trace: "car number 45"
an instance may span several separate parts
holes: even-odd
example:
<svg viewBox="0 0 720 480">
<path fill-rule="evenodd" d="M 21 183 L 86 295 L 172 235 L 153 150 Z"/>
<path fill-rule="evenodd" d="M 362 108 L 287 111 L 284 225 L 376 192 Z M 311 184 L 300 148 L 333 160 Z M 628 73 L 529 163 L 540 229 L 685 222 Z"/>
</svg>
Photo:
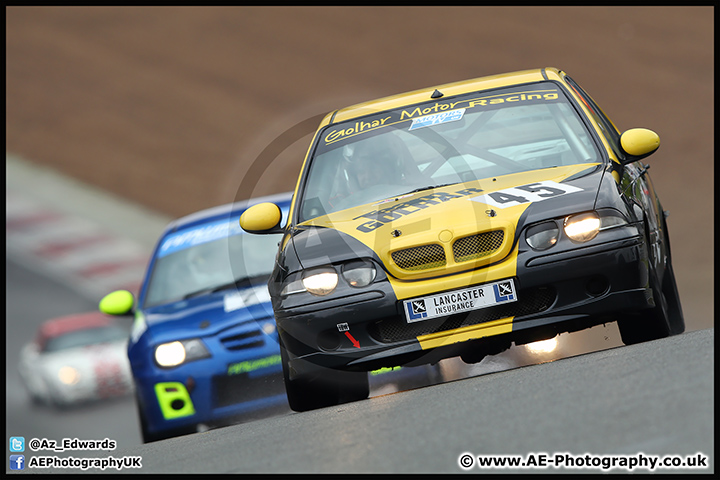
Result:
<svg viewBox="0 0 720 480">
<path fill-rule="evenodd" d="M 474 197 L 471 200 L 483 203 L 498 208 L 505 208 L 527 203 L 537 202 L 571 193 L 582 191 L 582 189 L 571 185 L 562 184 L 552 181 L 543 181 L 530 184 L 504 189 Z"/>
</svg>

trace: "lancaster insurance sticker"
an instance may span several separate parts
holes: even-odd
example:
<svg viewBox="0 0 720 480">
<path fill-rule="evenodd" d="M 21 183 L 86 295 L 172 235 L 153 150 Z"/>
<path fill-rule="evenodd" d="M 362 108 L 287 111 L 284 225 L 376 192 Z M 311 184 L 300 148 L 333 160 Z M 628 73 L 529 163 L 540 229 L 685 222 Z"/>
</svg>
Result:
<svg viewBox="0 0 720 480">
<path fill-rule="evenodd" d="M 513 280 L 509 279 L 497 282 L 420 298 L 404 301 L 404 311 L 408 323 L 416 322 L 447 315 L 485 308 L 504 303 L 515 302 L 517 298 Z"/>
</svg>

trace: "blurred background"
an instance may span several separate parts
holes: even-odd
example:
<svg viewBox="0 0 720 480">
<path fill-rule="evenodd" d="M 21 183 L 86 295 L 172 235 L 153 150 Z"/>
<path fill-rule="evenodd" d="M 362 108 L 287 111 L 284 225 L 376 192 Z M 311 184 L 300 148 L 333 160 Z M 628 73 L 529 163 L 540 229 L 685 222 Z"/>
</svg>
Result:
<svg viewBox="0 0 720 480">
<path fill-rule="evenodd" d="M 297 175 L 317 121 L 308 121 L 339 107 L 383 96 L 491 74 L 549 66 L 563 69 L 586 89 L 621 130 L 643 126 L 660 134 L 662 148 L 646 162 L 669 219 L 673 258 L 688 331 L 713 327 L 714 237 L 714 7 L 24 7 L 6 7 L 6 151 L 32 166 L 41 167 L 88 185 L 161 218 L 173 218 L 229 201 L 294 189 Z M 540 360 L 529 350 L 504 364 L 501 356 L 489 359 L 489 370 L 620 345 L 615 325 L 607 325 L 576 334 L 562 349 Z M 95 307 L 91 301 L 69 302 L 62 292 L 51 298 L 30 280 L 31 287 L 8 293 L 9 302 L 38 302 L 44 309 L 25 313 L 26 326 L 53 316 Z M 10 343 L 25 341 L 15 333 L 17 318 L 8 317 L 8 365 L 14 364 Z M 146 234 L 139 225 L 117 219 L 115 226 L 129 236 Z M 66 197 L 48 198 L 44 200 L 61 205 Z M 7 190 L 18 187 L 8 175 Z"/>
</svg>

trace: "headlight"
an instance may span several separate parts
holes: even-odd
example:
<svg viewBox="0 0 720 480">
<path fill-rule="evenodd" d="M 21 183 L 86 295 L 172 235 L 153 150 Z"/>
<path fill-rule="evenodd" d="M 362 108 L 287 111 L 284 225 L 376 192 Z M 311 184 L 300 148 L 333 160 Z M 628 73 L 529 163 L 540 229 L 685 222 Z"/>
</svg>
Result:
<svg viewBox="0 0 720 480">
<path fill-rule="evenodd" d="M 289 282 L 285 285 L 281 291 L 281 296 L 285 296 L 298 293 L 306 292 L 307 290 L 303 285 L 302 280 L 297 280 Z"/>
<path fill-rule="evenodd" d="M 189 339 L 191 340 L 175 341 L 159 345 L 155 350 L 155 359 L 158 365 L 162 367 L 173 367 L 194 360 L 210 357 L 209 353 L 200 339 Z"/>
<path fill-rule="evenodd" d="M 586 242 L 593 239 L 599 231 L 600 225 L 600 220 L 596 212 L 588 212 L 583 214 L 573 215 L 566 218 L 564 224 L 564 229 L 565 233 L 572 241 L 579 242 Z"/>
<path fill-rule="evenodd" d="M 526 233 L 526 240 L 529 246 L 536 250 L 545 250 L 551 247 L 557 243 L 559 231 L 557 224 L 552 221 L 529 227 Z"/>
<path fill-rule="evenodd" d="M 298 293 L 308 292 L 317 296 L 322 296 L 330 294 L 337 287 L 338 281 L 338 275 L 334 268 L 330 267 L 313 269 L 303 272 L 301 278 L 290 281 L 281 289 L 281 296 L 286 296 Z M 368 285 L 374 281 L 377 273 L 374 263 L 364 260 L 357 260 L 348 262 L 342 266 L 342 276 L 348 284 L 354 287 L 363 287 Z"/>
<path fill-rule="evenodd" d="M 343 276 L 348 283 L 349 284 L 354 287 L 363 287 L 368 285 L 375 279 L 376 271 L 374 264 L 367 261 L 359 261 L 355 262 L 351 262 L 344 265 L 342 271 Z"/>
<path fill-rule="evenodd" d="M 337 285 L 338 281 L 338 276 L 334 269 L 330 268 L 323 269 L 319 269 L 311 270 L 302 275 L 302 284 L 308 292 L 314 295 L 321 296 L 327 295 L 333 291 Z"/>
<path fill-rule="evenodd" d="M 61 382 L 66 385 L 74 385 L 78 383 L 80 379 L 80 375 L 77 369 L 73 367 L 68 366 L 64 366 L 59 369 L 58 373 L 58 377 Z"/>
<path fill-rule="evenodd" d="M 628 225 L 627 220 L 623 217 L 621 213 L 616 210 L 610 209 L 605 209 L 598 211 L 600 216 L 600 231 L 609 229 Z"/>
</svg>

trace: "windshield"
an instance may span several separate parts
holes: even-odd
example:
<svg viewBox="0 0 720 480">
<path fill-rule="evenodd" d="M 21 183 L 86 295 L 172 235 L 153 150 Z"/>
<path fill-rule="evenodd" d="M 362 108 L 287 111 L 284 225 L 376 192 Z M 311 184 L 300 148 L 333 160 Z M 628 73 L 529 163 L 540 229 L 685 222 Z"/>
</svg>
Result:
<svg viewBox="0 0 720 480">
<path fill-rule="evenodd" d="M 53 352 L 67 349 L 99 344 L 110 342 L 123 341 L 128 338 L 128 332 L 124 329 L 118 326 L 108 326 L 74 331 L 55 337 L 48 339 L 43 349 L 44 352 Z"/>
<path fill-rule="evenodd" d="M 237 219 L 202 226 L 189 231 L 182 231 L 175 235 L 167 237 L 160 248 L 151 275 L 144 303 L 145 307 L 160 305 L 217 289 L 232 288 L 236 286 L 263 284 L 267 282 L 273 268 L 280 235 L 254 235 L 244 234 L 240 228 Z"/>
<path fill-rule="evenodd" d="M 586 128 L 562 91 L 554 83 L 542 83 L 482 93 L 475 93 L 381 113 L 344 123 L 329 126 L 322 134 L 309 167 L 299 211 L 299 222 L 341 210 L 426 188 L 465 182 L 480 181 L 502 175 L 566 165 L 599 162 L 601 157 Z"/>
</svg>

